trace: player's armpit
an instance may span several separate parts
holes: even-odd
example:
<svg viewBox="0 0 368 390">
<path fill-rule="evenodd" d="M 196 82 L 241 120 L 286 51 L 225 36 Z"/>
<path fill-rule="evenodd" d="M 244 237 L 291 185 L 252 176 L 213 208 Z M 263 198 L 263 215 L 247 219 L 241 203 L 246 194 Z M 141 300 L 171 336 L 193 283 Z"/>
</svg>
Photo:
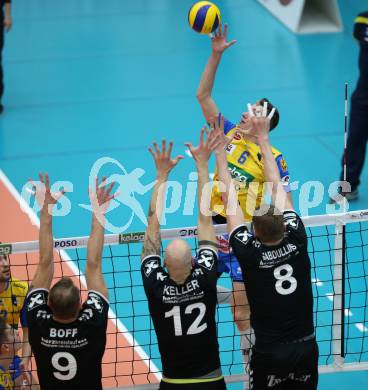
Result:
<svg viewBox="0 0 368 390">
<path fill-rule="evenodd" d="M 141 257 L 142 261 L 148 256 L 155 255 L 160 255 L 161 247 L 161 236 L 159 231 L 153 233 L 147 232 L 146 233 L 143 246 L 142 251 Z"/>
<path fill-rule="evenodd" d="M 218 243 L 214 240 L 206 240 L 202 239 L 204 240 L 199 240 L 198 243 L 199 248 L 206 246 L 210 246 L 211 247 L 215 250 L 217 251 L 218 247 Z"/>
</svg>

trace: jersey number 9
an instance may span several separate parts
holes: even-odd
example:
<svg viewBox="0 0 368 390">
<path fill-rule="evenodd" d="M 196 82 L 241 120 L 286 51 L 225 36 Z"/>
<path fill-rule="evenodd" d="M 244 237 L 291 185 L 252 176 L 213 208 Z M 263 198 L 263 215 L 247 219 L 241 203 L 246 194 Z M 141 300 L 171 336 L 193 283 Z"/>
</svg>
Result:
<svg viewBox="0 0 368 390">
<path fill-rule="evenodd" d="M 52 365 L 57 371 L 52 374 L 59 380 L 65 381 L 73 379 L 76 375 L 77 371 L 77 362 L 75 358 L 72 354 L 65 352 L 58 352 L 53 355 L 51 361 Z M 63 359 L 68 364 L 61 364 Z"/>
</svg>

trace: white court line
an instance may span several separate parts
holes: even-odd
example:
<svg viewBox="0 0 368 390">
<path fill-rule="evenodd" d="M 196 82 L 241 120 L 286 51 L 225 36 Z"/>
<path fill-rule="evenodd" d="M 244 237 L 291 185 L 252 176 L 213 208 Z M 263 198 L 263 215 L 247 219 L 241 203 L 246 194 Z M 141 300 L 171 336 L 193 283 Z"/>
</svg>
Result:
<svg viewBox="0 0 368 390">
<path fill-rule="evenodd" d="M 158 380 L 161 380 L 161 374 L 158 373 L 159 370 L 153 362 L 121 321 L 121 320 L 117 318 L 116 314 L 110 307 L 109 312 L 109 318 L 127 341 L 135 350 L 137 354 L 141 356 L 143 362 L 149 370 L 149 374 L 155 375 Z M 0 168 L 0 179 L 16 201 L 20 204 L 22 209 L 28 216 L 33 224 L 39 228 L 40 226 L 40 221 L 38 217 L 35 213 L 24 200 L 2 170 Z M 85 278 L 69 256 L 64 250 L 60 250 L 60 254 L 63 259 L 69 261 L 65 264 L 69 266 L 74 275 L 80 275 L 81 284 L 86 288 L 86 282 Z"/>
</svg>

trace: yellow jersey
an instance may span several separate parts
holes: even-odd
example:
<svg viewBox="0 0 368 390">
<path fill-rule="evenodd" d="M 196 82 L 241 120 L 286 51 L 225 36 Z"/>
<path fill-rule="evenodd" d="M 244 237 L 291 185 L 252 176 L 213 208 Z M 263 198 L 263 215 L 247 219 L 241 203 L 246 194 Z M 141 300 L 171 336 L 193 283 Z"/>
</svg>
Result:
<svg viewBox="0 0 368 390">
<path fill-rule="evenodd" d="M 251 221 L 256 208 L 260 206 L 263 198 L 265 177 L 261 151 L 259 146 L 251 141 L 245 140 L 237 130 L 236 125 L 225 119 L 224 133 L 230 137 L 235 133 L 234 138 L 227 148 L 227 154 L 228 168 L 232 177 L 236 183 L 236 188 L 238 195 L 238 199 L 246 221 Z M 214 179 L 214 183 L 212 193 L 211 208 L 214 213 L 219 214 L 226 218 L 226 211 L 222 200 L 220 188 L 218 182 L 218 173 L 216 168 Z M 272 152 L 275 157 L 282 181 L 289 182 L 289 174 L 287 165 L 281 153 L 273 147 Z M 289 191 L 288 185 L 285 190 Z"/>
<path fill-rule="evenodd" d="M 21 281 L 17 279 L 13 278 L 8 281 L 7 289 L 0 293 L 0 316 L 5 319 L 7 324 L 8 324 L 14 328 L 18 328 L 19 320 L 21 321 L 22 326 L 26 326 L 25 313 L 23 310 L 24 303 L 28 290 L 28 286 L 27 282 Z"/>
<path fill-rule="evenodd" d="M 14 387 L 14 383 L 11 375 L 8 370 L 7 372 L 1 365 L 0 367 L 0 390 L 12 390 Z"/>
</svg>

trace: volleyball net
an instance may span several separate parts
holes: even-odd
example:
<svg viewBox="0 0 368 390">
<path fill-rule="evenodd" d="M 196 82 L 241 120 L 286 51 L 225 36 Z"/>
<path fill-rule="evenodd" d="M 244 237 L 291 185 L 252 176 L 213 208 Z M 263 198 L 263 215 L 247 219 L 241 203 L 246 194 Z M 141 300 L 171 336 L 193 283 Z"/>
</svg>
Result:
<svg viewBox="0 0 368 390">
<path fill-rule="evenodd" d="M 340 214 L 303 217 L 309 237 L 309 250 L 312 267 L 312 277 L 314 300 L 314 316 L 316 335 L 320 350 L 319 368 L 321 373 L 351 370 L 368 370 L 368 210 Z M 106 235 L 103 256 L 103 271 L 109 291 L 110 308 L 106 351 L 103 362 L 103 388 L 130 387 L 136 384 L 140 388 L 156 388 L 161 376 L 160 354 L 142 283 L 140 270 L 142 242 L 144 235 L 144 231 L 112 235 Z M 220 348 L 222 369 L 228 383 L 245 380 L 240 347 L 240 337 L 233 320 L 230 304 L 219 304 L 217 308 L 218 339 Z M 64 275 L 72 277 L 85 296 L 86 286 L 83 274 L 86 264 L 86 249 L 88 237 L 72 237 L 54 240 L 55 256 L 55 280 Z M 0 244 L 0 254 L 8 254 L 12 276 L 31 283 L 38 261 L 38 241 Z M 163 248 L 171 238 L 187 239 L 192 248 L 194 257 L 197 247 L 197 232 L 195 227 L 162 230 Z M 224 274 L 218 279 L 218 285 L 231 289 L 231 280 Z M 219 224 L 216 228 L 217 235 L 225 232 L 225 226 Z M 32 369 L 36 378 L 36 367 L 32 360 Z"/>
</svg>

